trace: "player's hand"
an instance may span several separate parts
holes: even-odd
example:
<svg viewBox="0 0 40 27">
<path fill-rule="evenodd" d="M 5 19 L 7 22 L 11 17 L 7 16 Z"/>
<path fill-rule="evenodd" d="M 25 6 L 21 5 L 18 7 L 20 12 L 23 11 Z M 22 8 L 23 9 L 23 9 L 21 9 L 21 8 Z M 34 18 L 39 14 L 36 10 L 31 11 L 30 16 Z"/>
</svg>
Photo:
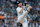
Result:
<svg viewBox="0 0 40 27">
<path fill-rule="evenodd" d="M 28 8 L 32 9 L 32 7 L 30 5 Z"/>
</svg>

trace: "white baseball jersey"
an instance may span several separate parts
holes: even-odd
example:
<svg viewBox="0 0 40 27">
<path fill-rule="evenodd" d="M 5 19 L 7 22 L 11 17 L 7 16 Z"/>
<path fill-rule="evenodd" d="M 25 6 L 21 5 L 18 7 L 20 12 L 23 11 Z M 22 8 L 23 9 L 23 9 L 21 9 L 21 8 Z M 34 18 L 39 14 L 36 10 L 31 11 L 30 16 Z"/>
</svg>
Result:
<svg viewBox="0 0 40 27">
<path fill-rule="evenodd" d="M 18 13 L 23 9 L 19 7 L 17 7 L 17 11 L 18 17 L 18 22 L 22 23 L 23 27 L 28 27 L 28 24 L 26 16 L 30 10 L 30 7 L 28 7 L 26 11 L 24 9 L 22 13 Z"/>
<path fill-rule="evenodd" d="M 17 10 L 17 14 L 19 15 L 17 17 L 18 17 L 18 22 L 24 23 L 23 22 L 27 22 L 27 19 L 26 16 L 24 15 L 25 13 L 27 14 L 28 12 L 24 10 L 24 9 L 22 13 L 19 13 L 23 9 L 19 7 L 17 7 L 16 11 Z M 27 12 L 27 13 L 26 13 Z M 22 18 L 23 17 L 23 18 Z"/>
</svg>

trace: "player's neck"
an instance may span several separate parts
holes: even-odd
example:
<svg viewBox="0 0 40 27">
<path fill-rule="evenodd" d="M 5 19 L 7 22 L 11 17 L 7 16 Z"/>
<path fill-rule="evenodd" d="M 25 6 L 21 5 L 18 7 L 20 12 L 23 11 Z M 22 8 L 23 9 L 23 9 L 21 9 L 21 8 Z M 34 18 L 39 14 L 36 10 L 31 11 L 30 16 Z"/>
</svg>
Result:
<svg viewBox="0 0 40 27">
<path fill-rule="evenodd" d="M 22 8 L 22 6 L 18 6 L 21 8 Z"/>
<path fill-rule="evenodd" d="M 22 8 L 22 6 L 19 7 Z"/>
</svg>

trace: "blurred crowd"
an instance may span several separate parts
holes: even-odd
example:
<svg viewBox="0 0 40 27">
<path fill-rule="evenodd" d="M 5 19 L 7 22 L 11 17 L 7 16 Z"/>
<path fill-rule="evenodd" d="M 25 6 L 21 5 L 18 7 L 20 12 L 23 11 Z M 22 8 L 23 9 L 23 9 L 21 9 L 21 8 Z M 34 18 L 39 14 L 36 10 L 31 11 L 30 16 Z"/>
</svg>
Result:
<svg viewBox="0 0 40 27">
<path fill-rule="evenodd" d="M 28 4 L 32 6 L 33 7 L 31 11 L 29 12 L 27 16 L 28 21 L 29 25 L 28 23 L 29 27 L 31 23 L 31 25 L 35 25 L 38 27 L 40 25 L 40 0 L 0 0 L 0 27 L 9 27 L 17 26 L 17 22 L 16 24 L 17 20 L 17 10 L 16 12 L 17 5 L 17 1 L 21 1 L 24 5 L 25 3 L 25 7 L 27 3 Z M 20 24 L 19 23 L 19 25 L 20 25 Z M 8 26 L 8 25 L 9 25 L 10 26 Z M 37 26 L 37 25 L 38 25 L 38 26 Z"/>
</svg>

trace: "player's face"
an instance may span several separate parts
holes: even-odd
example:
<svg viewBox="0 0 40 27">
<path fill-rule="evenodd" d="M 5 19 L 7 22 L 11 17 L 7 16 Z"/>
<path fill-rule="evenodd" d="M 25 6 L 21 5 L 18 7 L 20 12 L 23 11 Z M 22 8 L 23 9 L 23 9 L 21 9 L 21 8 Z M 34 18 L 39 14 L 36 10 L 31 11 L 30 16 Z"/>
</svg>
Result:
<svg viewBox="0 0 40 27">
<path fill-rule="evenodd" d="M 22 6 L 22 3 L 19 3 L 19 6 Z"/>
<path fill-rule="evenodd" d="M 20 6 L 22 6 L 22 3 L 20 3 Z"/>
</svg>

